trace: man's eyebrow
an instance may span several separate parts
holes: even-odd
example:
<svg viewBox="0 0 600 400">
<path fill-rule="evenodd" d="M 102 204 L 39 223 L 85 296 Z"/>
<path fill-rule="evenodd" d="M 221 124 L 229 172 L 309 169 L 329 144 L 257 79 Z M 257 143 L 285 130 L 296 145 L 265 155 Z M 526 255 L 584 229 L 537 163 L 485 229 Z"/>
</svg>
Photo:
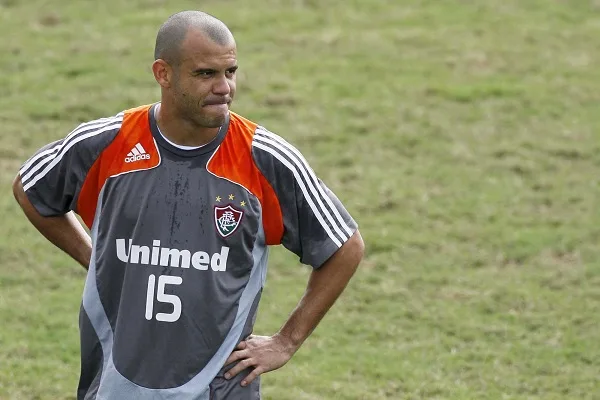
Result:
<svg viewBox="0 0 600 400">
<path fill-rule="evenodd" d="M 219 71 L 213 68 L 208 68 L 200 67 L 202 68 L 198 68 L 192 71 L 194 74 L 207 73 L 215 73 Z M 226 69 L 226 71 L 231 71 L 231 70 L 235 71 L 240 67 L 237 65 L 233 66 L 232 66 Z"/>
<path fill-rule="evenodd" d="M 193 69 L 193 73 L 197 74 L 202 73 L 213 73 L 218 72 L 214 69 L 210 68 L 198 68 L 194 70 Z"/>
</svg>

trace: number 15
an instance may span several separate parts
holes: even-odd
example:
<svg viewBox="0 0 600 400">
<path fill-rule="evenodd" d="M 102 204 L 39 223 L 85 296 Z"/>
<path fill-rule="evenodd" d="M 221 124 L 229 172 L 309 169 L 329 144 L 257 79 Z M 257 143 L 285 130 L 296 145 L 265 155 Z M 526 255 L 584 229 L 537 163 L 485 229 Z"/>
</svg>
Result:
<svg viewBox="0 0 600 400">
<path fill-rule="evenodd" d="M 173 313 L 156 313 L 155 317 L 157 321 L 166 322 L 175 322 L 180 318 L 182 309 L 180 297 L 164 293 L 166 284 L 175 285 L 180 285 L 182 282 L 182 277 L 177 276 L 162 275 L 158 277 L 158 287 L 156 295 L 156 301 L 163 303 L 169 303 L 173 305 Z M 155 281 L 156 279 L 154 274 L 150 274 L 148 282 L 146 301 L 145 318 L 150 321 L 153 317 L 154 301 Z"/>
</svg>

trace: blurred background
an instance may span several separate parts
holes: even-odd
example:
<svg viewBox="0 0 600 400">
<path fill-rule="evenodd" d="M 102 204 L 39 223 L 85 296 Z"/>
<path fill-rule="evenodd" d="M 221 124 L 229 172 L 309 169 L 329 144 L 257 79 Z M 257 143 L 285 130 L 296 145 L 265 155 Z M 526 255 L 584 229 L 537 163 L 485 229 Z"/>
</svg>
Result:
<svg viewBox="0 0 600 400">
<path fill-rule="evenodd" d="M 338 195 L 358 222 L 367 246 L 366 257 L 350 286 L 304 346 L 284 368 L 263 376 L 264 399 L 600 399 L 600 330 L 597 325 L 600 312 L 600 67 L 600 2 L 595 0 L 402 0 L 288 1 L 80 0 L 0 0 L 0 228 L 0 399 L 74 399 L 79 373 L 78 311 L 86 272 L 45 240 L 30 226 L 11 196 L 10 184 L 20 165 L 40 146 L 65 136 L 81 122 L 112 115 L 124 109 L 157 101 L 160 94 L 150 69 L 156 32 L 167 16 L 185 9 L 201 9 L 225 21 L 237 38 L 240 72 L 234 110 L 286 138 L 301 150 L 323 181 Z M 302 294 L 310 271 L 283 249 L 274 249 L 255 333 L 271 334 L 279 328 Z"/>
</svg>

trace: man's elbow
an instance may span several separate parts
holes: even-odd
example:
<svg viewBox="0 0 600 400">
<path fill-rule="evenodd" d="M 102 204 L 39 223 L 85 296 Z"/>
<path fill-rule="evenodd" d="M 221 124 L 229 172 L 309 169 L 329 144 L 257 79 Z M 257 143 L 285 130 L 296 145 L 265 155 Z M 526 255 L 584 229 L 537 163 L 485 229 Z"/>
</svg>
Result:
<svg viewBox="0 0 600 400">
<path fill-rule="evenodd" d="M 21 182 L 21 178 L 19 174 L 17 174 L 14 179 L 12 183 L 12 188 L 13 194 L 16 200 L 20 205 L 21 203 L 23 198 L 24 192 L 23 187 Z"/>
<path fill-rule="evenodd" d="M 363 239 L 362 236 L 358 230 L 357 229 L 353 237 L 356 241 L 355 245 L 356 249 L 355 250 L 357 254 L 359 261 L 364 257 L 365 249 L 365 244 Z"/>
<path fill-rule="evenodd" d="M 35 214 L 36 211 L 25 192 L 22 184 L 20 175 L 18 173 L 13 181 L 12 185 L 12 189 L 14 197 L 20 207 L 26 215 L 30 218 L 33 212 Z"/>
<path fill-rule="evenodd" d="M 346 255 L 350 265 L 353 265 L 355 269 L 356 269 L 364 256 L 365 250 L 365 245 L 362 237 L 359 231 L 357 229 L 352 237 L 343 245 Z"/>
</svg>

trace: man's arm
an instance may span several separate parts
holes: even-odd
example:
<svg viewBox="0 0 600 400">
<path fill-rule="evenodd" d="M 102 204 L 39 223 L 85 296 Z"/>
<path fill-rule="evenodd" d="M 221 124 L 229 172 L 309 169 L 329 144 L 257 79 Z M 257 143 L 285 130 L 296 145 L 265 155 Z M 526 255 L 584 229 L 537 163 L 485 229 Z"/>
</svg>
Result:
<svg viewBox="0 0 600 400">
<path fill-rule="evenodd" d="M 30 202 L 23 189 L 20 177 L 17 175 L 13 182 L 13 193 L 20 206 L 29 220 L 35 227 L 40 232 L 51 242 L 69 255 L 86 269 L 88 269 L 91 256 L 91 239 L 83 227 L 72 212 L 59 216 L 46 217 L 41 215 Z"/>
<path fill-rule="evenodd" d="M 242 385 L 246 386 L 260 374 L 280 368 L 291 358 L 305 340 L 313 331 L 326 313 L 340 295 L 355 272 L 364 254 L 364 244 L 358 229 L 351 238 L 327 261 L 319 268 L 312 272 L 305 292 L 299 303 L 278 333 L 270 337 L 260 336 L 250 336 L 247 340 L 242 341 L 226 361 L 226 365 L 239 360 L 239 363 L 226 373 L 225 377 L 229 379 L 248 367 L 252 367 L 253 371 L 242 381 Z"/>
</svg>

